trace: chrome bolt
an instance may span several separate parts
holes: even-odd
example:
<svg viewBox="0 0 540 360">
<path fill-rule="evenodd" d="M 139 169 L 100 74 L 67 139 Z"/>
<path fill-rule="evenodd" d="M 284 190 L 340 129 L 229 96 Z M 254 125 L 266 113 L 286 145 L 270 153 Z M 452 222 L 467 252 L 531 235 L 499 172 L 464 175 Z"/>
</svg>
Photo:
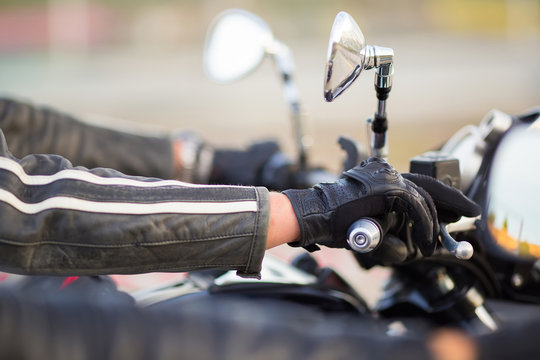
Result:
<svg viewBox="0 0 540 360">
<path fill-rule="evenodd" d="M 522 275 L 517 273 L 516 273 L 512 275 L 511 282 L 513 287 L 517 288 L 521 288 L 524 284 L 524 279 Z"/>
</svg>

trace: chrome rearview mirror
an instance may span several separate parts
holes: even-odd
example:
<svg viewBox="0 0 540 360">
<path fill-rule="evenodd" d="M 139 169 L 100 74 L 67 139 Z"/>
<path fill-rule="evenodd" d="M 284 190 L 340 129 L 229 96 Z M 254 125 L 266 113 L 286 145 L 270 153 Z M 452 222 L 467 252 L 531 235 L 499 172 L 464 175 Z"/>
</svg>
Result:
<svg viewBox="0 0 540 360">
<path fill-rule="evenodd" d="M 487 207 L 485 211 L 488 227 L 491 237 L 496 244 L 511 254 L 522 257 L 529 257 L 540 258 L 540 225 L 539 218 L 540 189 L 538 180 L 540 176 L 540 163 L 537 158 L 537 154 L 540 153 L 540 129 L 538 125 L 534 126 L 514 129 L 501 141 L 494 158 L 488 184 L 488 190 Z"/>
<path fill-rule="evenodd" d="M 205 72 L 214 81 L 223 83 L 232 82 L 250 73 L 261 63 L 265 55 L 269 55 L 275 64 L 283 81 L 283 90 L 284 96 L 290 107 L 291 119 L 301 170 L 305 168 L 307 160 L 306 147 L 304 143 L 304 137 L 301 120 L 301 110 L 298 92 L 293 74 L 295 66 L 291 51 L 285 44 L 276 39 L 267 23 L 256 15 L 247 11 L 239 9 L 230 9 L 219 14 L 213 22 L 207 35 L 203 58 Z"/>
<path fill-rule="evenodd" d="M 364 35 L 355 21 L 347 12 L 339 12 L 335 19 L 331 31 L 327 55 L 324 88 L 324 96 L 327 101 L 332 101 L 351 85 L 362 71 L 377 67 L 375 86 L 376 85 L 378 96 L 381 89 L 385 89 L 386 97 L 391 85 L 393 70 L 392 66 L 393 60 L 393 49 L 376 46 L 366 45 Z"/>
<path fill-rule="evenodd" d="M 372 136 L 371 147 L 372 156 L 384 158 L 388 157 L 388 151 L 386 141 L 387 120 L 386 115 L 386 102 L 392 86 L 393 68 L 393 60 L 394 54 L 392 49 L 376 46 L 366 45 L 364 36 L 358 25 L 350 15 L 345 12 L 339 12 L 336 17 L 331 30 L 327 56 L 324 84 L 324 97 L 326 101 L 331 102 L 336 98 L 352 84 L 363 70 L 376 68 L 375 81 L 375 87 L 378 100 L 378 106 L 373 119 L 367 120 L 371 125 Z"/>
<path fill-rule="evenodd" d="M 273 42 L 273 35 L 269 26 L 259 17 L 247 11 L 239 9 L 230 9 L 223 12 L 216 17 L 211 25 L 206 38 L 203 60 L 205 73 L 214 81 L 224 83 L 233 81 L 245 76 L 255 69 L 262 61 L 269 47 Z"/>
<path fill-rule="evenodd" d="M 326 76 L 324 86 L 324 96 L 327 101 L 332 101 L 344 91 L 357 77 L 364 68 L 365 58 L 365 39 L 363 34 L 358 25 L 350 15 L 344 12 L 339 12 L 335 19 L 331 31 L 327 54 L 326 71 Z"/>
</svg>

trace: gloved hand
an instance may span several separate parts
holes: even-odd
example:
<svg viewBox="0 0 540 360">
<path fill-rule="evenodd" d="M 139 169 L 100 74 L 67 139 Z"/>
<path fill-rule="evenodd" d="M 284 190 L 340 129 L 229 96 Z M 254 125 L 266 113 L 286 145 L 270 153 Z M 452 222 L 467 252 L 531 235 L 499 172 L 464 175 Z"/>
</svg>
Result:
<svg viewBox="0 0 540 360">
<path fill-rule="evenodd" d="M 277 143 L 273 141 L 268 141 L 253 144 L 246 150 L 233 150 L 219 149 L 215 150 L 212 168 L 209 181 L 210 183 L 219 184 L 244 185 L 264 186 L 272 190 L 283 190 L 291 187 L 293 182 L 294 166 L 290 160 L 281 152 Z"/>
<path fill-rule="evenodd" d="M 444 213 L 456 216 L 463 214 L 472 215 L 479 213 L 478 206 L 454 189 L 435 180 L 430 185 L 427 191 L 401 176 L 384 159 L 370 158 L 359 165 L 343 173 L 342 178 L 335 182 L 320 184 L 306 190 L 287 190 L 283 192 L 290 200 L 300 226 L 301 241 L 290 245 L 306 247 L 309 251 L 317 244 L 333 247 L 346 247 L 346 233 L 349 226 L 361 217 L 376 217 L 393 211 L 399 214 L 404 214 L 413 223 L 412 232 L 412 239 L 424 256 L 430 256 L 434 251 L 439 230 L 436 203 L 444 204 Z M 438 200 L 434 203 L 428 191 L 432 191 Z M 452 202 L 443 201 L 452 197 Z M 413 176 L 414 181 L 418 178 Z"/>
<path fill-rule="evenodd" d="M 176 179 L 187 182 L 231 185 L 264 186 L 272 190 L 281 190 L 294 187 L 295 180 L 293 176 L 296 172 L 294 164 L 281 152 L 277 143 L 273 141 L 254 143 L 245 150 L 234 149 L 215 149 L 195 133 L 187 131 L 173 132 L 171 138 L 173 149 L 174 175 Z"/>
</svg>

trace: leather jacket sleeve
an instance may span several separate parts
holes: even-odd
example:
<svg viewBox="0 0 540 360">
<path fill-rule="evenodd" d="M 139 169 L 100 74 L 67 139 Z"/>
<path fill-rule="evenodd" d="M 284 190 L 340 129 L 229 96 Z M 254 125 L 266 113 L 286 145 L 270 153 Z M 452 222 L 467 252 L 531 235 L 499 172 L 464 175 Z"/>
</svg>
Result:
<svg viewBox="0 0 540 360">
<path fill-rule="evenodd" d="M 258 277 L 265 248 L 269 214 L 268 189 L 255 187 L 195 185 L 177 181 L 128 176 L 112 169 L 73 167 L 69 161 L 59 155 L 29 155 L 19 160 L 10 154 L 4 137 L 0 130 L 0 271 L 27 274 L 84 275 L 162 271 L 184 271 L 209 268 L 234 269 L 247 276 Z"/>
<path fill-rule="evenodd" d="M 154 136 L 137 134 L 98 126 L 81 121 L 73 117 L 50 108 L 36 106 L 32 104 L 4 98 L 0 98 L 0 127 L 7 139 L 10 150 L 16 157 L 21 158 L 30 154 L 57 154 L 69 159 L 73 164 L 84 166 L 88 168 L 101 167 L 113 168 L 126 174 L 170 179 L 174 177 L 173 149 L 169 134 L 163 134 Z"/>
</svg>

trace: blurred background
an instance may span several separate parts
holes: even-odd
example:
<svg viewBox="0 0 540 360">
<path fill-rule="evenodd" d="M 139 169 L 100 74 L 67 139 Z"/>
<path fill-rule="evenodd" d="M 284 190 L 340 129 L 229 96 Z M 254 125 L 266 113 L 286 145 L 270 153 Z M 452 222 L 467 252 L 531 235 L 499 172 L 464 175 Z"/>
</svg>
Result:
<svg viewBox="0 0 540 360">
<path fill-rule="evenodd" d="M 219 0 L 49 0 L 1 0 L 0 5 L 0 96 L 11 96 L 54 107 L 79 116 L 111 123 L 114 118 L 170 129 L 190 127 L 218 146 L 241 146 L 260 139 L 277 138 L 288 153 L 294 154 L 288 111 L 276 71 L 270 59 L 248 77 L 229 85 L 214 84 L 203 75 L 202 60 L 204 40 L 209 23 L 222 10 L 233 7 L 250 10 L 266 20 L 277 38 L 289 46 L 293 53 L 297 67 L 296 78 L 303 106 L 305 127 L 311 138 L 310 160 L 338 171 L 343 157 L 336 143 L 337 136 L 345 134 L 365 141 L 365 118 L 375 113 L 376 101 L 373 86 L 373 72 L 365 72 L 349 90 L 333 103 L 325 103 L 322 94 L 323 75 L 329 32 L 336 14 L 343 9 L 351 14 L 362 28 L 368 44 L 394 48 L 395 54 L 394 85 L 388 102 L 390 161 L 401 171 L 407 171 L 409 158 L 438 146 L 464 124 L 477 124 L 492 107 L 514 115 L 540 103 L 540 2 L 536 0 L 412 0 L 404 1 L 372 0 L 353 1 L 293 0 Z"/>
</svg>

